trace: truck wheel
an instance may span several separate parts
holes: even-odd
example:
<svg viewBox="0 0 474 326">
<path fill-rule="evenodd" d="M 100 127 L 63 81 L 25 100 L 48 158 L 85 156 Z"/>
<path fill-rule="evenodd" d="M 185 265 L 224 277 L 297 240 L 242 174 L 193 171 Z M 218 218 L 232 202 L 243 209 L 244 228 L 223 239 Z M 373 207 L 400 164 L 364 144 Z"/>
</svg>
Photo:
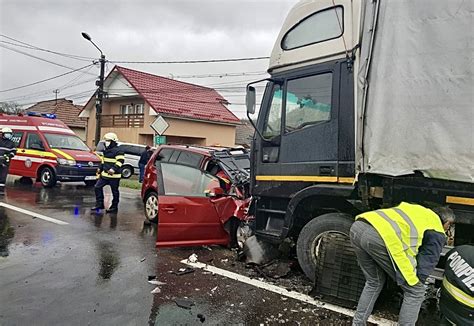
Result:
<svg viewBox="0 0 474 326">
<path fill-rule="evenodd" d="M 49 167 L 45 167 L 40 170 L 39 177 L 41 184 L 46 188 L 50 188 L 55 186 L 57 182 L 56 177 L 53 170 Z"/>
<path fill-rule="evenodd" d="M 129 178 L 133 175 L 134 171 L 133 167 L 129 166 L 124 166 L 122 169 L 122 176 L 124 179 L 128 179 Z"/>
<path fill-rule="evenodd" d="M 146 195 L 146 197 L 144 203 L 145 219 L 146 217 L 145 223 L 149 224 L 150 223 L 157 223 L 158 219 L 158 195 L 157 193 L 153 191 Z"/>
<path fill-rule="evenodd" d="M 351 215 L 343 213 L 329 213 L 318 216 L 305 225 L 299 235 L 297 242 L 297 255 L 300 266 L 308 278 L 313 282 L 315 281 L 316 268 L 318 261 L 318 250 L 320 241 L 323 236 L 330 233 L 337 233 L 346 235 L 349 241 L 350 228 L 354 220 Z"/>
</svg>

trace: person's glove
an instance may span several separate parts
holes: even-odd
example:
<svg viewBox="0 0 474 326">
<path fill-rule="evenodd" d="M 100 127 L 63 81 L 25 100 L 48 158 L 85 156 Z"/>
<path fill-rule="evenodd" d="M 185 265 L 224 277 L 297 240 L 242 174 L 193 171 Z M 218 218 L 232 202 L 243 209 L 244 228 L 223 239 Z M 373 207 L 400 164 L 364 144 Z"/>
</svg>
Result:
<svg viewBox="0 0 474 326">
<path fill-rule="evenodd" d="M 113 175 L 115 172 L 112 168 L 107 171 L 107 172 L 109 175 Z"/>
</svg>

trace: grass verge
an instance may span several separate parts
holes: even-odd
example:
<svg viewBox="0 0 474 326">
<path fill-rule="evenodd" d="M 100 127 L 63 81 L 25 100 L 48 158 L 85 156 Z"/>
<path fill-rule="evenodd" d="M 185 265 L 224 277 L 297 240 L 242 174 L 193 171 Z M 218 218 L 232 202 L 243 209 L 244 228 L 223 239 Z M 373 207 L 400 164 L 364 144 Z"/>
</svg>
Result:
<svg viewBox="0 0 474 326">
<path fill-rule="evenodd" d="M 142 185 L 143 184 L 139 183 L 137 179 L 132 179 L 121 179 L 120 184 L 121 188 L 122 187 L 133 189 L 140 190 Z"/>
</svg>

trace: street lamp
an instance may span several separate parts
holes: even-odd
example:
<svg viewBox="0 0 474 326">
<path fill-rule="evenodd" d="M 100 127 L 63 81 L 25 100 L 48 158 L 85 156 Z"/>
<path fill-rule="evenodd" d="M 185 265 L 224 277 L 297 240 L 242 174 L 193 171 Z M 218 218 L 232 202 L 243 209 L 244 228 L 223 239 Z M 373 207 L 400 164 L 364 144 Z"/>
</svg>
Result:
<svg viewBox="0 0 474 326">
<path fill-rule="evenodd" d="M 83 38 L 92 43 L 96 49 L 98 49 L 101 55 L 99 60 L 100 64 L 100 73 L 99 80 L 95 82 L 98 87 L 96 101 L 96 119 L 95 140 L 95 146 L 99 143 L 101 136 L 101 118 L 103 99 L 104 91 L 103 93 L 104 75 L 105 65 L 106 59 L 105 61 L 105 56 L 100 48 L 93 42 L 91 37 L 87 33 L 83 32 L 81 34 Z"/>
</svg>

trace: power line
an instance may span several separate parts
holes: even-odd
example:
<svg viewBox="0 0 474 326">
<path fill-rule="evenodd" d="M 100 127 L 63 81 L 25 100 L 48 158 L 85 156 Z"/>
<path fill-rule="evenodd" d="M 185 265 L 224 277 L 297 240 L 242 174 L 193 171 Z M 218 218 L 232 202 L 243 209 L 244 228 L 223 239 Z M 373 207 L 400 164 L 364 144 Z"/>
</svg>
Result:
<svg viewBox="0 0 474 326">
<path fill-rule="evenodd" d="M 26 52 L 22 51 L 0 44 L 0 47 L 7 49 L 11 51 L 19 53 L 29 57 L 35 58 L 35 59 L 49 63 L 60 67 L 72 70 L 76 69 L 75 68 L 60 64 L 53 61 L 48 60 L 34 55 L 30 54 Z M 90 75 L 94 75 L 95 74 L 89 73 Z"/>
<path fill-rule="evenodd" d="M 12 88 L 4 90 L 0 90 L 0 93 L 2 93 L 10 91 L 19 89 L 24 88 L 35 85 L 61 77 L 75 72 L 84 69 L 93 65 L 94 64 L 90 64 L 80 68 L 58 75 L 45 79 L 28 84 Z"/>
<path fill-rule="evenodd" d="M 270 58 L 267 56 L 262 56 L 260 57 L 251 57 L 235 58 L 219 59 L 197 60 L 170 61 L 127 61 L 109 60 L 107 61 L 117 64 L 117 63 L 124 64 L 122 63 L 131 64 L 185 64 L 208 63 L 231 62 L 247 61 L 264 60 Z"/>
<path fill-rule="evenodd" d="M 88 57 L 75 55 L 64 53 L 59 52 L 43 48 L 38 47 L 33 45 L 2 34 L 0 34 L 3 37 L 13 41 L 16 42 L 20 43 L 20 44 L 4 41 L 0 41 L 1 42 L 17 46 L 31 49 L 50 53 L 78 60 L 87 61 L 94 60 L 95 58 Z"/>
</svg>

